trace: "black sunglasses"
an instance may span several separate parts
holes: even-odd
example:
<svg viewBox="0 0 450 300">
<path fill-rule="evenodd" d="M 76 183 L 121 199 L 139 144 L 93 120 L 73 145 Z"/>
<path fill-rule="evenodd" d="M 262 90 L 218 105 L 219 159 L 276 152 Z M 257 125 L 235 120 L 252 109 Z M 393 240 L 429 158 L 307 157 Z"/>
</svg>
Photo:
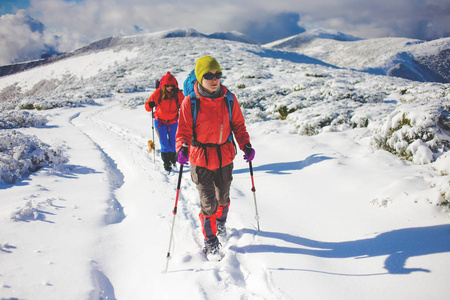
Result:
<svg viewBox="0 0 450 300">
<path fill-rule="evenodd" d="M 209 72 L 205 74 L 204 73 L 203 78 L 207 80 L 212 80 L 215 76 L 215 78 L 220 79 L 222 77 L 222 73 L 220 72 L 218 72 L 214 74 L 210 72 Z"/>
<path fill-rule="evenodd" d="M 168 88 L 173 87 L 171 88 L 175 88 L 175 85 L 167 85 L 164 87 Z"/>
</svg>

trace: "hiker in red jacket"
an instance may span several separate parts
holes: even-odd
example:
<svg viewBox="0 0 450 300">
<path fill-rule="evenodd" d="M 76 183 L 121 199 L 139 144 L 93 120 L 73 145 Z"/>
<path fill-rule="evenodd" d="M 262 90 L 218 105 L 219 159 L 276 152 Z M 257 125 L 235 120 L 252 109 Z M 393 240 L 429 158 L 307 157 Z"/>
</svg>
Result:
<svg viewBox="0 0 450 300">
<path fill-rule="evenodd" d="M 176 165 L 176 156 L 175 139 L 178 123 L 178 117 L 180 105 L 184 97 L 183 93 L 178 88 L 178 83 L 174 76 L 169 72 L 160 79 L 160 85 L 149 98 L 145 104 L 145 109 L 148 111 L 153 111 L 153 108 L 156 107 L 154 114 L 156 128 L 157 128 L 161 146 L 161 156 L 164 163 L 164 167 L 166 171 L 171 171 L 172 165 Z"/>
<path fill-rule="evenodd" d="M 228 90 L 221 83 L 222 72 L 219 64 L 213 57 L 205 56 L 196 60 L 195 75 L 197 81 L 194 86 L 195 92 L 195 97 L 199 99 L 199 106 L 195 124 L 193 120 L 193 114 L 191 102 L 192 95 L 188 95 L 183 101 L 181 105 L 178 131 L 176 137 L 176 147 L 178 151 L 178 163 L 185 165 L 190 161 L 190 169 L 192 180 L 196 184 L 200 197 L 201 210 L 199 216 L 201 221 L 203 234 L 205 238 L 205 253 L 217 253 L 220 246 L 217 236 L 226 236 L 226 230 L 225 223 L 227 219 L 230 201 L 230 187 L 232 180 L 233 161 L 236 154 L 234 142 L 229 137 L 232 131 L 240 149 L 244 151 L 244 159 L 248 162 L 254 159 L 255 152 L 250 143 L 249 135 L 246 129 L 245 122 L 241 109 L 235 96 L 230 93 L 233 103 L 230 116 L 226 98 Z M 183 145 L 187 145 L 188 151 L 180 151 Z"/>
</svg>

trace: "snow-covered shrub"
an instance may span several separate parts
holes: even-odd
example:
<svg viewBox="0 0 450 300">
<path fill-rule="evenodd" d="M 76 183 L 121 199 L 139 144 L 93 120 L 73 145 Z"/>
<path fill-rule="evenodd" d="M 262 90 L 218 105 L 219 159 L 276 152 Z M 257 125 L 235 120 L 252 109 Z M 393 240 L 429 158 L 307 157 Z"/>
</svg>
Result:
<svg viewBox="0 0 450 300">
<path fill-rule="evenodd" d="M 413 142 L 406 147 L 406 153 L 411 154 L 412 160 L 413 162 L 417 164 L 426 164 L 430 163 L 434 160 L 433 153 L 430 149 L 426 143 L 419 139 L 418 139 Z"/>
<path fill-rule="evenodd" d="M 312 135 L 316 135 L 322 132 L 337 131 L 344 131 L 343 125 L 346 129 L 350 128 L 344 124 L 346 124 L 346 118 L 337 113 L 326 112 L 328 113 L 312 115 L 304 122 L 297 126 L 299 135 L 306 135 L 310 136 Z"/>
<path fill-rule="evenodd" d="M 63 82 L 57 79 L 47 80 L 48 79 L 43 79 L 38 82 L 29 90 L 24 93 L 24 97 L 30 96 L 48 94 L 52 92 L 60 86 Z"/>
<path fill-rule="evenodd" d="M 18 83 L 13 84 L 6 87 L 0 92 L 0 102 L 10 100 L 30 97 L 34 97 L 45 96 L 53 94 L 56 89 L 62 85 L 67 83 L 66 81 L 62 81 L 57 79 L 48 80 L 44 79 L 38 82 L 32 87 L 26 91 L 22 91 L 22 88 L 18 86 Z"/>
<path fill-rule="evenodd" d="M 122 107 L 134 109 L 141 105 L 145 104 L 145 103 L 147 99 L 145 97 L 141 97 L 137 96 L 139 97 L 126 98 L 120 99 L 120 103 Z"/>
<path fill-rule="evenodd" d="M 329 75 L 318 74 L 306 73 L 305 76 L 308 77 L 323 78 L 329 77 L 327 76 Z"/>
<path fill-rule="evenodd" d="M 438 125 L 444 130 L 450 130 L 450 104 L 443 106 L 441 110 L 441 113 L 438 120 Z"/>
<path fill-rule="evenodd" d="M 0 92 L 0 102 L 6 101 L 9 100 L 14 99 L 20 96 L 20 93 L 21 89 L 18 85 L 18 83 L 16 83 L 6 87 L 1 91 Z"/>
<path fill-rule="evenodd" d="M 141 85 L 137 85 L 133 83 L 127 82 L 123 83 L 120 83 L 115 89 L 117 93 L 129 93 L 142 92 L 147 88 Z"/>
<path fill-rule="evenodd" d="M 27 111 L 2 111 L 0 114 L 0 129 L 8 129 L 28 127 L 37 127 L 46 125 L 48 121 L 45 116 L 36 115 Z"/>
<path fill-rule="evenodd" d="M 299 107 L 295 107 L 289 108 L 287 106 L 283 105 L 284 106 L 280 106 L 277 110 L 279 114 L 279 119 L 284 120 L 286 119 L 289 114 L 294 112 L 299 109 L 300 109 Z"/>
<path fill-rule="evenodd" d="M 412 161 L 417 164 L 426 164 L 434 161 L 434 153 L 441 153 L 449 150 L 450 142 L 445 138 L 441 137 L 440 133 L 442 129 L 438 126 L 439 121 L 446 110 L 438 101 L 419 101 L 407 103 L 401 105 L 384 119 L 379 127 L 375 131 L 376 133 L 373 138 L 374 144 L 378 147 L 386 150 L 394 154 Z"/>
<path fill-rule="evenodd" d="M 68 161 L 61 148 L 53 148 L 33 136 L 26 135 L 15 130 L 0 131 L 0 182 L 14 183 L 20 180 L 25 176 L 40 169 L 45 166 L 51 166 L 57 168 L 64 164 Z"/>
<path fill-rule="evenodd" d="M 288 106 L 291 110 L 286 119 L 294 123 L 297 129 L 297 133 L 301 135 L 316 135 L 325 132 L 339 132 L 350 129 L 367 127 L 370 121 L 370 113 L 364 109 L 357 110 L 364 104 L 357 104 L 355 101 L 346 99 L 347 100 L 323 101 L 310 101 L 308 100 L 302 101 L 296 107 Z"/>
<path fill-rule="evenodd" d="M 108 98 L 112 96 L 114 94 L 110 91 L 112 91 L 109 87 L 105 87 L 100 89 L 98 88 L 94 89 L 90 89 L 86 91 L 85 91 L 84 95 L 78 97 L 82 98 L 95 99 Z"/>
<path fill-rule="evenodd" d="M 70 98 L 64 97 L 59 98 L 47 97 L 41 97 L 39 98 L 26 98 L 21 100 L 17 105 L 17 109 L 28 110 L 32 109 L 41 110 L 48 110 L 56 108 L 65 107 L 79 107 L 86 104 L 94 104 L 95 102 L 93 99 L 80 97 L 76 98 L 68 97 Z"/>
<path fill-rule="evenodd" d="M 368 127 L 369 121 L 369 117 L 366 115 L 360 114 L 357 112 L 355 112 L 355 113 L 350 119 L 352 126 L 352 128 L 363 128 Z"/>
<path fill-rule="evenodd" d="M 444 207 L 450 211 L 450 151 L 443 154 L 433 163 L 433 167 L 435 168 L 439 175 L 432 178 L 431 185 L 439 189 L 439 192 L 441 197 L 440 201 L 437 205 Z"/>
</svg>

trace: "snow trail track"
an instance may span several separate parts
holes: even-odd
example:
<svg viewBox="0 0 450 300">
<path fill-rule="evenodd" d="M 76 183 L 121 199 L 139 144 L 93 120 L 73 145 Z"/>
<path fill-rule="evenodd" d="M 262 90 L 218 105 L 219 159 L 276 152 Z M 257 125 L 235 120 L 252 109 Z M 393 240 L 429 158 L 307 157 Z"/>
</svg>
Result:
<svg viewBox="0 0 450 300">
<path fill-rule="evenodd" d="M 96 145 L 106 166 L 111 194 L 105 216 L 105 226 L 100 231 L 101 241 L 93 270 L 93 277 L 98 289 L 93 295 L 107 295 L 123 299 L 138 299 L 143 291 L 153 299 L 169 298 L 171 287 L 166 285 L 165 277 L 183 277 L 180 284 L 193 299 L 213 299 L 225 294 L 232 298 L 249 299 L 280 299 L 285 297 L 273 284 L 270 273 L 261 261 L 243 259 L 245 253 L 239 253 L 232 249 L 258 243 L 257 233 L 253 224 L 254 209 L 251 205 L 250 179 L 248 174 L 248 191 L 242 191 L 232 187 L 228 242 L 223 246 L 227 253 L 221 262 L 207 262 L 201 251 L 203 244 L 203 237 L 200 231 L 198 193 L 190 178 L 188 166 L 184 169 L 174 230 L 174 237 L 168 273 L 161 275 L 166 263 L 165 255 L 168 247 L 174 202 L 179 172 L 175 171 L 167 175 L 162 167 L 159 150 L 159 140 L 157 144 L 156 165 L 153 161 L 153 154 L 148 153 L 147 142 L 152 123 L 141 117 L 147 115 L 140 111 L 122 111 L 126 114 L 136 113 L 135 123 L 128 124 L 120 120 L 115 120 L 109 115 L 117 115 L 117 110 L 121 109 L 116 103 L 90 109 L 77 115 L 71 122 Z M 239 213 L 241 203 L 249 202 L 244 205 L 247 211 Z M 241 218 L 244 214 L 251 223 L 242 223 Z M 215 286 L 217 291 L 216 295 L 208 294 Z M 134 282 L 136 289 L 129 290 L 130 282 Z M 160 256 L 148 255 L 159 251 Z M 149 251 L 148 247 L 161 249 Z M 250 225 L 253 229 L 244 229 Z M 134 118 L 123 118 L 129 120 Z"/>
<path fill-rule="evenodd" d="M 27 133 L 36 134 L 48 144 L 64 144 L 70 162 L 61 173 L 46 167 L 18 185 L 5 185 L 2 192 L 6 200 L 11 199 L 2 215 L 9 220 L 3 223 L 0 280 L 0 298 L 46 299 L 70 293 L 73 299 L 175 299 L 188 297 L 192 299 L 402 299 L 408 294 L 408 299 L 441 299 L 450 292 L 446 282 L 449 268 L 450 240 L 450 227 L 447 216 L 427 200 L 431 192 L 429 181 L 436 171 L 431 168 L 409 164 L 384 151 L 372 149 L 365 129 L 323 134 L 314 137 L 293 135 L 288 126 L 276 120 L 246 124 L 257 154 L 253 164 L 261 232 L 256 231 L 255 213 L 249 170 L 240 150 L 234 162 L 229 221 L 229 241 L 223 245 L 227 253 L 221 262 L 208 262 L 202 254 L 203 238 L 200 230 L 198 194 L 186 166 L 183 174 L 168 272 L 164 274 L 179 172 L 166 175 L 158 153 L 156 163 L 147 148 L 147 141 L 151 136 L 151 118 L 140 105 L 137 109 L 125 108 L 114 98 L 98 100 L 98 105 L 52 111 L 52 119 L 48 127 L 22 129 Z M 31 203 L 39 217 L 11 222 L 9 215 L 19 204 L 23 210 L 25 203 Z"/>
</svg>

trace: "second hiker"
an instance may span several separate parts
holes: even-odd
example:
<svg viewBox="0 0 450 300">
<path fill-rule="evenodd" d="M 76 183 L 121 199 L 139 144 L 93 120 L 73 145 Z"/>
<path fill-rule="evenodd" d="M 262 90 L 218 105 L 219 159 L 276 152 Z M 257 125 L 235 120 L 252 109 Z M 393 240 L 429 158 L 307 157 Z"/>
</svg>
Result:
<svg viewBox="0 0 450 300">
<path fill-rule="evenodd" d="M 221 236 L 226 234 L 225 224 L 229 210 L 230 198 L 230 188 L 232 180 L 233 162 L 236 152 L 232 136 L 233 132 L 240 149 L 244 151 L 244 159 L 248 162 L 254 158 L 255 152 L 252 148 L 242 112 L 235 96 L 230 92 L 221 83 L 222 70 L 219 64 L 213 57 L 205 56 L 196 60 L 194 84 L 194 91 L 188 95 L 181 104 L 179 125 L 176 137 L 176 147 L 178 151 L 178 162 L 184 165 L 190 162 L 190 169 L 191 177 L 199 192 L 201 209 L 199 215 L 205 240 L 205 253 L 217 253 L 220 245 L 217 235 Z M 180 151 L 183 145 L 187 145 L 189 151 Z"/>
<path fill-rule="evenodd" d="M 149 98 L 145 104 L 145 109 L 150 112 L 153 112 L 153 108 L 155 108 L 154 116 L 155 120 L 155 125 L 158 131 L 158 134 L 161 146 L 161 155 L 164 165 L 165 171 L 171 171 L 172 165 L 176 165 L 176 159 L 175 136 L 177 131 L 179 110 L 182 101 L 184 97 L 183 93 L 178 88 L 178 83 L 174 76 L 169 72 L 160 79 L 160 85 Z"/>
</svg>

